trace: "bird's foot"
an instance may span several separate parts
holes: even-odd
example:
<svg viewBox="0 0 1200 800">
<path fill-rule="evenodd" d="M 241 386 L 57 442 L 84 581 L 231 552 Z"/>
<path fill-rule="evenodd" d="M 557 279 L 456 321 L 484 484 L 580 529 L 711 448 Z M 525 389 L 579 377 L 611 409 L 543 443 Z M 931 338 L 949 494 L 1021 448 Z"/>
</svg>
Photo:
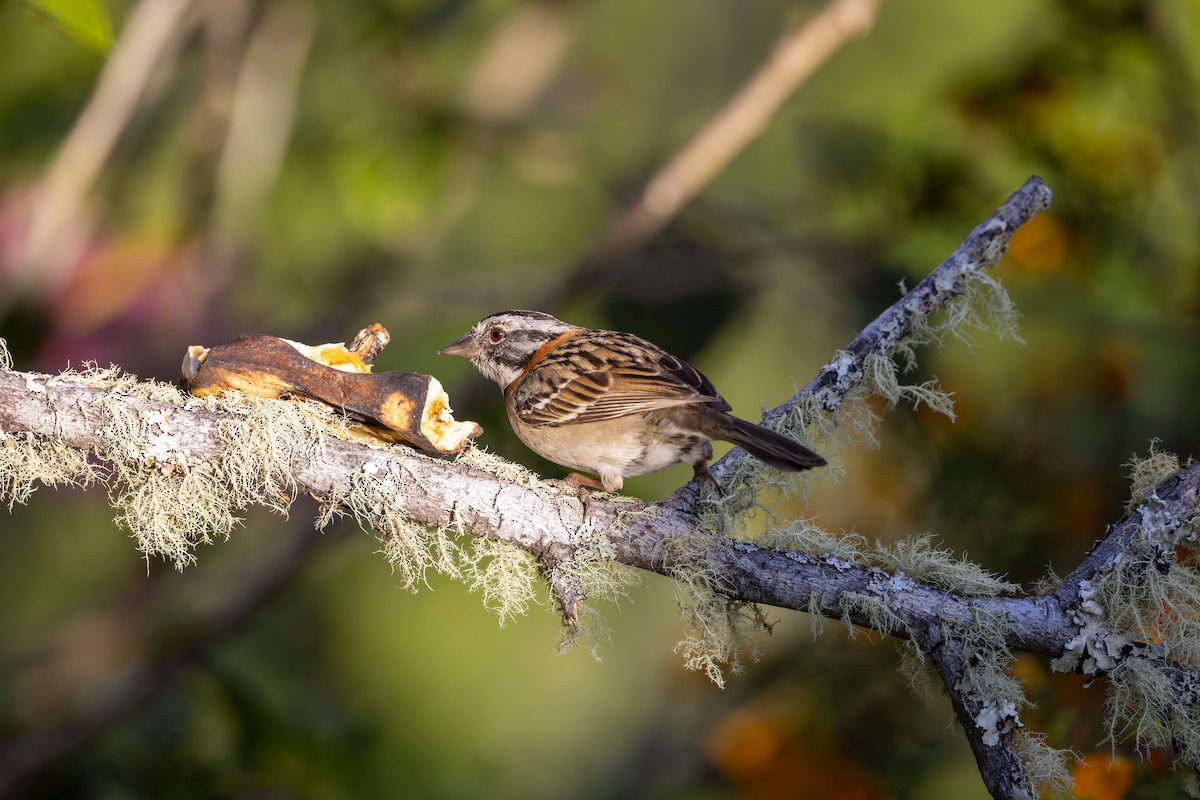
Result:
<svg viewBox="0 0 1200 800">
<path fill-rule="evenodd" d="M 586 520 L 590 510 L 592 490 L 605 490 L 601 480 L 588 475 L 572 472 L 564 479 L 552 479 L 547 482 L 562 488 L 565 491 L 573 491 L 580 501 L 583 507 L 582 519 Z"/>
</svg>

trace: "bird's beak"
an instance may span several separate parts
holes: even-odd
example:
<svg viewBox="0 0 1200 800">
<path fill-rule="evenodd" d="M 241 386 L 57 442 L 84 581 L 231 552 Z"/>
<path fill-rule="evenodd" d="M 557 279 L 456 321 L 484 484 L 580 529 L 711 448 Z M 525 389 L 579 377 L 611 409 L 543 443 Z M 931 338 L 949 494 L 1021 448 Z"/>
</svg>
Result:
<svg viewBox="0 0 1200 800">
<path fill-rule="evenodd" d="M 475 344 L 471 339 L 469 333 L 439 350 L 439 354 L 469 359 L 477 353 L 477 348 Z"/>
</svg>

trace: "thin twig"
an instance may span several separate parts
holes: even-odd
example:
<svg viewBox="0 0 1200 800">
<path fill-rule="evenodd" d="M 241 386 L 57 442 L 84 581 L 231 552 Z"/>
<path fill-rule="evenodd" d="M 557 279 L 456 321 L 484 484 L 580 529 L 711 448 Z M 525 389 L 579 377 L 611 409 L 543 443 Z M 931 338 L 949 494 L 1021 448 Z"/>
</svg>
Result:
<svg viewBox="0 0 1200 800">
<path fill-rule="evenodd" d="M 180 40 L 196 0 L 143 0 L 133 8 L 103 70 L 95 90 L 40 183 L 29 229 L 18 259 L 25 283 L 52 286 L 68 265 L 72 252 L 82 244 L 79 240 L 79 219 L 86 197 L 152 80 L 163 77 L 159 66 Z"/>
<path fill-rule="evenodd" d="M 668 224 L 722 170 L 753 141 L 761 135 L 785 101 L 801 87 L 818 68 L 851 39 L 865 34 L 873 24 L 881 0 L 834 0 L 817 14 L 785 31 L 767 59 L 739 90 L 675 155 L 650 178 L 637 200 L 613 223 L 599 243 L 563 282 L 538 299 L 537 308 L 552 308 L 592 286 L 610 270 L 641 247 Z"/>
<path fill-rule="evenodd" d="M 237 228 L 247 213 L 261 204 L 262 197 L 274 183 L 282 164 L 293 123 L 298 88 L 316 29 L 315 11 L 308 0 L 294 0 L 286 3 L 269 4 L 255 27 L 240 67 L 231 109 L 227 136 L 218 167 L 217 194 L 219 201 L 219 220 L 224 229 Z"/>
</svg>

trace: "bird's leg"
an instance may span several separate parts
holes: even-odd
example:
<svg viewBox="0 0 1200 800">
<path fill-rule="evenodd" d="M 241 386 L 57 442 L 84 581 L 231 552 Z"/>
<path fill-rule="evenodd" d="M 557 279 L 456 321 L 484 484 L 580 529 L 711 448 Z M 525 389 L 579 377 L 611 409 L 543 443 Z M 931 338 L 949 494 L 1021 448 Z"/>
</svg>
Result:
<svg viewBox="0 0 1200 800">
<path fill-rule="evenodd" d="M 669 503 L 677 500 L 686 493 L 693 493 L 698 502 L 701 492 L 704 479 L 711 483 L 716 493 L 720 496 L 724 496 L 724 490 L 708 470 L 706 460 L 700 460 L 693 463 L 694 475 L 693 479 L 670 495 L 665 502 Z"/>
<path fill-rule="evenodd" d="M 565 478 L 565 483 L 575 487 L 577 495 L 583 506 L 582 520 L 586 520 L 590 510 L 591 490 L 601 490 L 605 488 L 601 480 L 588 475 L 572 472 Z"/>
<path fill-rule="evenodd" d="M 580 488 L 585 488 L 601 490 L 605 488 L 601 480 L 592 476 L 575 472 L 571 472 L 565 479 L 566 482 Z"/>
<path fill-rule="evenodd" d="M 723 496 L 724 492 L 721 486 L 716 480 L 709 470 L 706 461 L 703 460 L 693 463 L 694 474 L 693 481 L 707 480 L 711 484 L 718 495 Z"/>
</svg>

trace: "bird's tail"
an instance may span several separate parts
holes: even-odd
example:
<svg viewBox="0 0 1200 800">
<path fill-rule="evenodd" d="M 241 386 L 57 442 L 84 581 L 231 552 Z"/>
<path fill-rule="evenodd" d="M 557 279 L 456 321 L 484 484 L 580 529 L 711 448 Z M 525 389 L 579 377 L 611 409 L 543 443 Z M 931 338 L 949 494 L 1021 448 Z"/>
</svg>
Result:
<svg viewBox="0 0 1200 800">
<path fill-rule="evenodd" d="M 764 427 L 724 413 L 714 411 L 703 415 L 704 432 L 710 437 L 730 442 L 743 448 L 767 464 L 782 470 L 796 472 L 827 465 L 826 459 L 793 439 Z"/>
</svg>

